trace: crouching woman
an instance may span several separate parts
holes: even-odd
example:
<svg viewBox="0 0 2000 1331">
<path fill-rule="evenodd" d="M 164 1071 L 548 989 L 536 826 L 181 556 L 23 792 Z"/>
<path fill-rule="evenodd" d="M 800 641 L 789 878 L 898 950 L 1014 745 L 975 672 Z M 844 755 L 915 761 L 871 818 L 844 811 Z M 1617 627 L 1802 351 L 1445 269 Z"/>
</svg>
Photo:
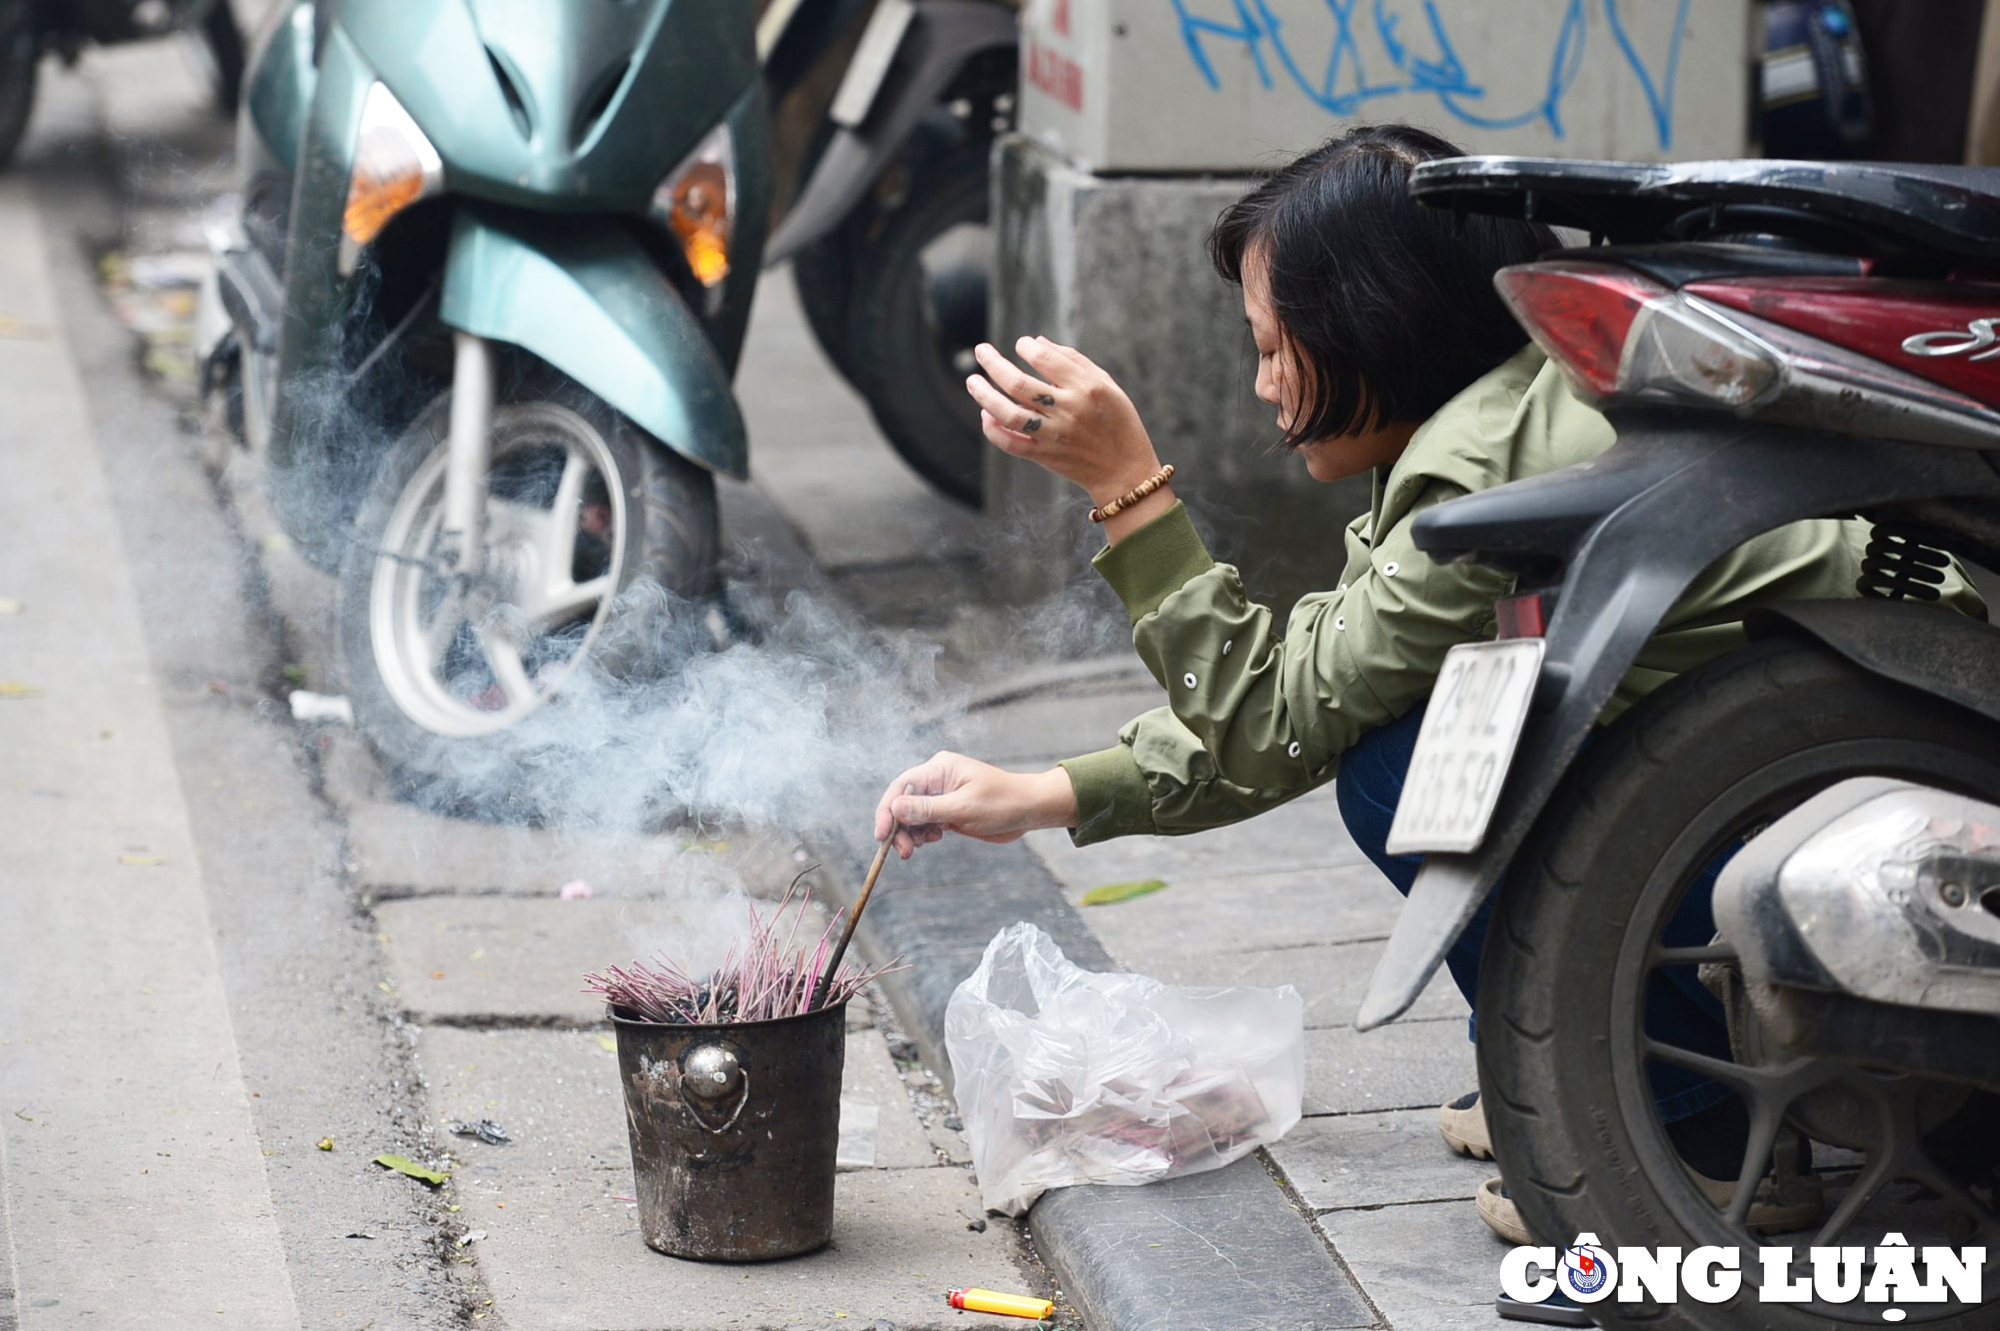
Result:
<svg viewBox="0 0 2000 1331">
<path fill-rule="evenodd" d="M 1037 337 L 1015 346 L 1031 375 L 985 345 L 969 385 L 990 442 L 1074 482 L 1088 493 L 1109 543 L 1094 562 L 1129 611 L 1136 647 L 1170 704 L 1128 722 L 1112 745 L 1040 773 L 1015 774 L 948 752 L 897 776 L 882 799 L 875 828 L 905 855 L 949 832 L 999 842 L 1040 827 L 1069 827 L 1079 845 L 1132 834 L 1188 834 L 1253 817 L 1337 777 L 1338 805 L 1354 841 L 1406 893 L 1421 860 L 1388 855 L 1384 845 L 1426 704 L 1449 648 L 1495 636 L 1494 601 L 1510 592 L 1510 575 L 1472 563 L 1436 564 L 1412 542 L 1413 516 L 1458 496 L 1588 460 L 1613 444 L 1610 423 L 1575 397 L 1495 294 L 1494 273 L 1559 247 L 1549 230 L 1529 222 L 1436 212 L 1414 204 L 1406 184 L 1415 165 L 1456 150 L 1421 130 L 1382 126 L 1352 131 L 1284 166 L 1222 214 L 1209 240 L 1216 269 L 1239 287 L 1258 356 L 1256 396 L 1273 406 L 1285 443 L 1320 482 L 1372 473 L 1372 503 L 1327 548 L 1328 589 L 1300 599 L 1281 637 L 1269 611 L 1248 599 L 1237 570 L 1210 558 L 1126 393 L 1083 354 Z M 1852 596 L 1867 529 L 1831 519 L 1790 525 L 1745 544 L 1705 572 L 1639 656 L 1605 721 L 1652 688 L 1742 643 L 1741 615 L 1763 601 Z M 1734 1177 L 1744 1138 L 1703 1116 L 1741 1112 L 1716 1085 L 1667 1067 L 1654 1080 L 1659 1114 L 1695 1169 Z M 1472 1001 L 1484 921 L 1470 928 L 1447 959 L 1453 978 Z M 1485 1133 L 1474 1096 L 1445 1108 L 1446 1135 L 1477 1150 Z M 1720 1023 L 1720 1008 L 1698 996 L 1686 1003 L 1685 1021 Z M 1481 1213 L 1519 1231 L 1513 1209 L 1496 1191 Z"/>
</svg>

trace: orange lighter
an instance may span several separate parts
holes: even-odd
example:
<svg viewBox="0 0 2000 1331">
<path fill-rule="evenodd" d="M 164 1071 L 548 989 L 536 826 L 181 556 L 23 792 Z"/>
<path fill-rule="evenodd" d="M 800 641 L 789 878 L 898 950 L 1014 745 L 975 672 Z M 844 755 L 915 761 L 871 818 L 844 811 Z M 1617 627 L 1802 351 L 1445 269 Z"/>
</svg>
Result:
<svg viewBox="0 0 2000 1331">
<path fill-rule="evenodd" d="M 947 1304 L 956 1309 L 985 1312 L 1042 1321 L 1052 1314 L 1054 1304 L 1049 1300 L 976 1288 L 947 1291 Z"/>
</svg>

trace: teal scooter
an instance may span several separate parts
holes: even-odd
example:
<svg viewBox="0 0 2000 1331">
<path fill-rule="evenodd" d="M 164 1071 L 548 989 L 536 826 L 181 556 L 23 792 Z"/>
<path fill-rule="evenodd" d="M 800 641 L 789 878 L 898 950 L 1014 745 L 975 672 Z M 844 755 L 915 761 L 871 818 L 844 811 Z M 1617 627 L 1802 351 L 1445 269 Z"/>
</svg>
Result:
<svg viewBox="0 0 2000 1331">
<path fill-rule="evenodd" d="M 718 586 L 715 476 L 747 474 L 746 433 L 730 388 L 764 244 L 771 175 L 752 6 L 744 0 L 434 0 L 289 0 L 271 16 L 251 55 L 239 127 L 240 210 L 211 235 L 217 270 L 199 325 L 207 384 L 265 467 L 274 508 L 297 550 L 339 578 L 338 632 L 344 685 L 359 725 L 388 760 L 411 777 L 477 769 L 588 660 L 630 649 L 631 634 L 613 632 L 635 600 L 667 614 L 700 615 Z M 669 595 L 620 596 L 643 577 Z"/>
</svg>

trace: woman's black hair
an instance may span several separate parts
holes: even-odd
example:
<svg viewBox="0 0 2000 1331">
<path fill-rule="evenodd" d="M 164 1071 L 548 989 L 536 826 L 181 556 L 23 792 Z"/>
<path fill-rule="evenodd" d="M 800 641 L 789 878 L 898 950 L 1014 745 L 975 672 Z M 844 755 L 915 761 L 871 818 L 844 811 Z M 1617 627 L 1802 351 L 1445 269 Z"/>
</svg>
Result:
<svg viewBox="0 0 2000 1331">
<path fill-rule="evenodd" d="M 1305 379 L 1300 407 L 1284 441 L 1288 446 L 1370 430 L 1388 422 L 1420 421 L 1523 346 L 1528 338 L 1495 292 L 1493 276 L 1501 267 L 1533 260 L 1561 243 L 1544 225 L 1420 206 L 1407 190 L 1411 170 L 1424 160 L 1461 155 L 1459 149 L 1434 134 L 1408 126 L 1388 125 L 1353 128 L 1277 170 L 1221 214 L 1208 239 L 1211 260 L 1225 280 L 1241 284 L 1247 254 L 1259 251 L 1267 270 L 1270 302 Z"/>
</svg>

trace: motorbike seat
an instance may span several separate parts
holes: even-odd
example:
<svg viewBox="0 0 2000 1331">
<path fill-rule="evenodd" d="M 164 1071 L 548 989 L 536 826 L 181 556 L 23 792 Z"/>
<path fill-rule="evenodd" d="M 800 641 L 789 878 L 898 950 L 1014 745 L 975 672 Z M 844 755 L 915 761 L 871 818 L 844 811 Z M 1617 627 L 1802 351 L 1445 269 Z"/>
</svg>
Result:
<svg viewBox="0 0 2000 1331">
<path fill-rule="evenodd" d="M 1582 230 L 1620 244 L 1699 239 L 1750 227 L 1784 232 L 1790 223 L 1812 223 L 1815 235 L 1836 235 L 1855 251 L 1880 255 L 1913 254 L 1986 263 L 2000 262 L 2000 168 L 1747 159 L 1654 164 L 1475 155 L 1423 163 L 1411 174 L 1411 193 L 1426 204 L 1464 211 L 1519 217 Z"/>
</svg>

